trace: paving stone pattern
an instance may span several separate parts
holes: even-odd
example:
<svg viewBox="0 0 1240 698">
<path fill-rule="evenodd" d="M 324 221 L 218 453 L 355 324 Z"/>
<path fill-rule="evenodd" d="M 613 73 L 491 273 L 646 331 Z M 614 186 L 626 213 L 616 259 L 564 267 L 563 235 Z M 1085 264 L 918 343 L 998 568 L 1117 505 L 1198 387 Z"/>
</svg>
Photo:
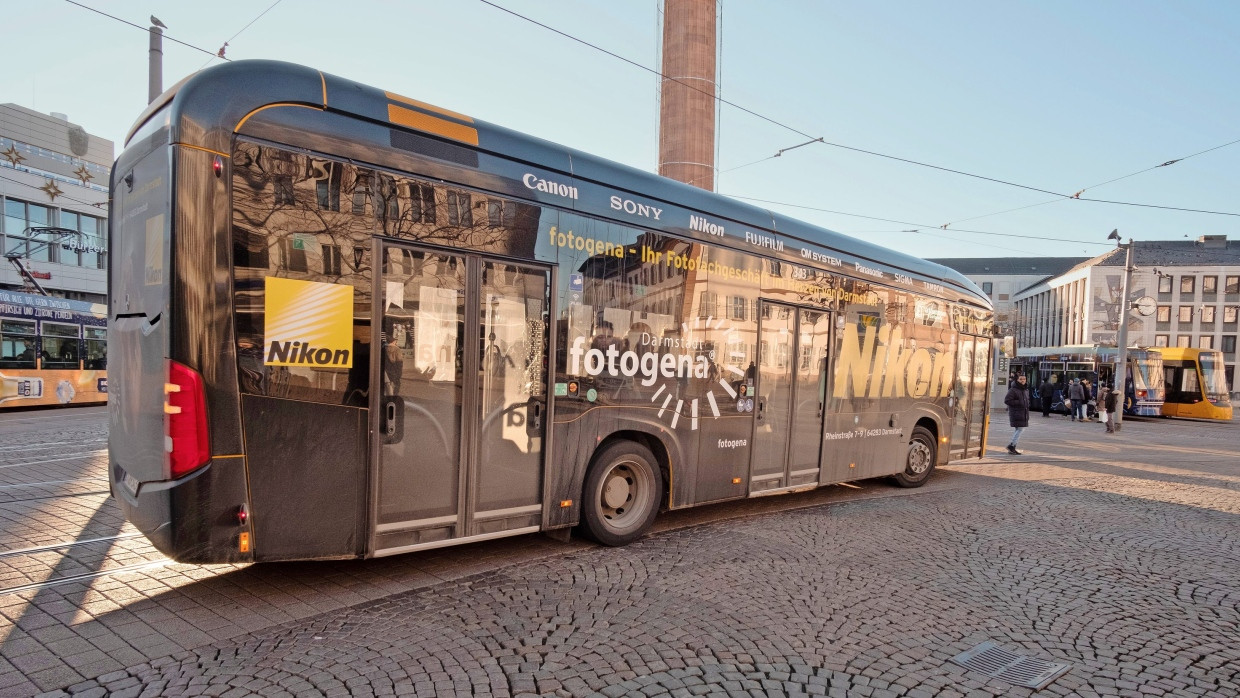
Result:
<svg viewBox="0 0 1240 698">
<path fill-rule="evenodd" d="M 1240 551 L 1235 540 L 1240 501 L 1234 485 L 1218 490 L 1212 508 L 1161 503 L 1104 491 L 1093 479 L 942 492 L 920 497 L 852 502 L 661 534 L 623 549 L 594 549 L 395 596 L 256 634 L 243 642 L 222 644 L 144 664 L 73 687 L 77 694 L 101 690 L 111 695 L 677 695 L 793 695 L 938 696 L 1029 695 L 1033 692 L 967 672 L 947 660 L 984 640 L 1074 667 L 1040 695 L 1229 696 L 1240 693 Z"/>
</svg>

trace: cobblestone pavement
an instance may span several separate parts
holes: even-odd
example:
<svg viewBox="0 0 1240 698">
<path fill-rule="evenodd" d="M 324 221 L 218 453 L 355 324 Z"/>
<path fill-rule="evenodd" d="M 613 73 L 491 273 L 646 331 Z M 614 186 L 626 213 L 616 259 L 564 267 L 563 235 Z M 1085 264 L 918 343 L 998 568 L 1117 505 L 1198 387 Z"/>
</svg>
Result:
<svg viewBox="0 0 1240 698">
<path fill-rule="evenodd" d="M 534 536 L 366 562 L 197 567 L 174 564 L 26 593 L 0 594 L 0 696 L 269 695 L 603 695 L 1110 696 L 1240 696 L 1240 442 L 1234 425 L 1158 421 L 1126 423 L 1121 436 L 1105 436 L 1100 425 L 1036 418 L 1017 456 L 999 455 L 942 469 L 925 488 L 909 491 L 871 482 L 663 515 L 654 534 L 626 548 L 609 549 Z M 1038 692 L 959 667 L 948 660 L 986 640 L 1019 654 L 1071 665 L 1067 673 Z M 1002 446 L 1010 431 L 997 413 L 991 441 Z"/>
</svg>

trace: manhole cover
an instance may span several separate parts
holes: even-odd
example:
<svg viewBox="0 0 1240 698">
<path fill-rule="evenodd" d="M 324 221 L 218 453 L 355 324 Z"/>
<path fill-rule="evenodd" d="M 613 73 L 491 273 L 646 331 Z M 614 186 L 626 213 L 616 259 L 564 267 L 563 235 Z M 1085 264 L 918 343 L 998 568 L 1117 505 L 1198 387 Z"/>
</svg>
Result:
<svg viewBox="0 0 1240 698">
<path fill-rule="evenodd" d="M 954 657 L 950 661 L 970 670 L 1020 686 L 1040 690 L 1071 669 L 1069 664 L 1049 662 L 1039 658 L 1021 655 L 1005 650 L 994 643 L 987 641 Z"/>
</svg>

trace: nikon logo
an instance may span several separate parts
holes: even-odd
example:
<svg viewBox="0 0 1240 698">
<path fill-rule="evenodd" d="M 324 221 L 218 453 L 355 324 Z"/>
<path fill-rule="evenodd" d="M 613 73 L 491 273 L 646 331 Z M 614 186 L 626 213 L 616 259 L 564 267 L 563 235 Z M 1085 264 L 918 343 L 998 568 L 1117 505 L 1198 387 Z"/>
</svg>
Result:
<svg viewBox="0 0 1240 698">
<path fill-rule="evenodd" d="M 846 327 L 835 373 L 833 393 L 834 397 L 948 397 L 953 381 L 954 353 L 949 351 L 934 351 L 906 346 L 900 326 L 866 327 L 862 338 L 855 323 Z"/>
<path fill-rule="evenodd" d="M 274 365 L 301 365 L 350 367 L 350 350 L 340 349 L 335 351 L 325 348 L 316 348 L 308 342 L 293 341 L 289 342 L 272 341 L 269 345 L 266 363 Z"/>
</svg>

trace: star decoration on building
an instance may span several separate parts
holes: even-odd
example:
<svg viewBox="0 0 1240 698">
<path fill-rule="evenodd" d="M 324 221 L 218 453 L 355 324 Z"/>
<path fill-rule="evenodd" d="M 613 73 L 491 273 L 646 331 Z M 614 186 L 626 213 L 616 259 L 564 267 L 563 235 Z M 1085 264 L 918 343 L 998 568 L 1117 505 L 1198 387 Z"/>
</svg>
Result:
<svg viewBox="0 0 1240 698">
<path fill-rule="evenodd" d="M 84 186 L 90 179 L 93 179 L 93 175 L 90 174 L 84 164 L 79 164 L 78 168 L 73 173 L 81 180 Z"/>
<path fill-rule="evenodd" d="M 26 159 L 19 153 L 14 145 L 10 145 L 10 148 L 6 151 L 0 152 L 1 155 L 10 161 L 14 168 Z"/>
<path fill-rule="evenodd" d="M 56 197 L 63 194 L 63 192 L 53 180 L 47 180 L 46 184 L 39 188 L 46 193 L 50 201 L 54 201 Z"/>
</svg>

